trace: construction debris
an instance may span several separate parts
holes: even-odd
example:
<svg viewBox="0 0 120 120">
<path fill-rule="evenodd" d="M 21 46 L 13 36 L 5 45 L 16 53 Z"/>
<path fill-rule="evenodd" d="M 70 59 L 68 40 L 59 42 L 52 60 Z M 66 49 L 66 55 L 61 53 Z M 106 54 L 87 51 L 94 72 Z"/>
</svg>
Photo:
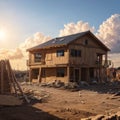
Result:
<svg viewBox="0 0 120 120">
<path fill-rule="evenodd" d="M 80 120 L 120 120 L 120 112 L 116 112 L 115 114 L 105 115 L 100 114 L 95 116 L 92 116 L 87 118 L 83 118 Z"/>
<path fill-rule="evenodd" d="M 30 89 L 24 88 L 23 89 L 24 92 L 31 101 L 31 103 L 35 101 L 40 102 L 46 101 L 46 97 L 47 98 L 51 95 L 45 91 L 41 90 Z M 39 86 L 38 85 L 38 87 L 39 87 Z"/>
</svg>

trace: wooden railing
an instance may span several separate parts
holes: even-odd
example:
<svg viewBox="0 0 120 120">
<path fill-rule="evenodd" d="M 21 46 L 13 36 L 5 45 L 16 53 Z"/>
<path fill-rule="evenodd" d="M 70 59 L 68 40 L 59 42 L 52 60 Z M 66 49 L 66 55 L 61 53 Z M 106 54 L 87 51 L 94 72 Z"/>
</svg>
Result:
<svg viewBox="0 0 120 120">
<path fill-rule="evenodd" d="M 27 66 L 34 65 L 38 64 L 45 65 L 45 61 L 41 60 L 43 61 L 37 62 L 31 62 L 28 60 L 27 59 L 26 64 Z"/>
<path fill-rule="evenodd" d="M 103 60 L 101 61 L 96 61 L 96 64 L 104 67 L 109 67 L 111 64 L 111 60 Z"/>
</svg>

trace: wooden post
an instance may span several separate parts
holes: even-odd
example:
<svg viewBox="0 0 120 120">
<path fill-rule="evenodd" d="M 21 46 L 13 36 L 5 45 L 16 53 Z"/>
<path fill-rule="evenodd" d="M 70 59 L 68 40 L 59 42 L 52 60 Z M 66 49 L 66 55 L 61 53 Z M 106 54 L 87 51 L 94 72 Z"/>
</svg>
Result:
<svg viewBox="0 0 120 120">
<path fill-rule="evenodd" d="M 102 75 L 103 77 L 102 72 L 102 55 L 100 55 L 100 59 L 99 72 L 99 78 L 100 84 L 102 81 Z"/>
<path fill-rule="evenodd" d="M 73 67 L 73 80 L 75 83 L 75 67 Z"/>
<path fill-rule="evenodd" d="M 89 69 L 90 68 L 86 68 L 87 74 L 86 78 L 87 76 L 87 82 L 91 81 L 90 80 Z"/>
<path fill-rule="evenodd" d="M 107 64 L 107 52 L 105 55 L 105 64 Z"/>
<path fill-rule="evenodd" d="M 67 74 L 68 82 L 70 82 L 70 68 L 71 67 L 67 66 Z"/>
<path fill-rule="evenodd" d="M 29 72 L 29 81 L 31 84 L 32 80 L 32 69 L 30 67 Z"/>
<path fill-rule="evenodd" d="M 104 69 L 105 69 L 104 76 L 106 81 L 107 79 L 107 68 L 109 64 L 108 63 L 108 57 L 106 52 L 105 57 L 105 65 L 106 65 Z"/>
<path fill-rule="evenodd" d="M 39 84 L 41 81 L 41 76 L 42 68 L 40 66 L 39 70 L 38 81 Z"/>
<path fill-rule="evenodd" d="M 81 68 L 79 68 L 79 84 L 81 80 Z"/>
</svg>

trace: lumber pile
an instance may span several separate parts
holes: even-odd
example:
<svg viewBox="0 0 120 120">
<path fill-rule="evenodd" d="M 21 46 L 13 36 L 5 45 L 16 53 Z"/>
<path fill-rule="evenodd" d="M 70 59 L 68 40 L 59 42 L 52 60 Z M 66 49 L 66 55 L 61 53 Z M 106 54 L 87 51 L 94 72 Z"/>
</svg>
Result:
<svg viewBox="0 0 120 120">
<path fill-rule="evenodd" d="M 10 82 L 11 84 L 8 72 L 8 69 L 6 65 L 6 61 L 2 60 L 0 62 L 0 94 L 4 94 L 11 93 L 11 87 Z"/>
<path fill-rule="evenodd" d="M 8 94 L 15 93 L 16 95 L 21 94 L 28 103 L 30 102 L 27 97 L 23 92 L 18 82 L 12 69 L 10 64 L 9 60 L 0 60 L 0 94 Z"/>
</svg>

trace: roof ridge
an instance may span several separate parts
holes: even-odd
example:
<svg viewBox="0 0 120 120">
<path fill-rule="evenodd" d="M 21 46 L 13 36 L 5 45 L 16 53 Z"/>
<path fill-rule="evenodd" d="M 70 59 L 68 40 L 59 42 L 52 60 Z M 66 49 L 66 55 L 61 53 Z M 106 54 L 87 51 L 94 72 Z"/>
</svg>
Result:
<svg viewBox="0 0 120 120">
<path fill-rule="evenodd" d="M 66 37 L 75 35 L 85 33 L 90 32 L 90 30 L 86 30 L 88 31 L 79 32 L 67 35 L 59 37 L 55 37 L 57 38 Z"/>
</svg>

